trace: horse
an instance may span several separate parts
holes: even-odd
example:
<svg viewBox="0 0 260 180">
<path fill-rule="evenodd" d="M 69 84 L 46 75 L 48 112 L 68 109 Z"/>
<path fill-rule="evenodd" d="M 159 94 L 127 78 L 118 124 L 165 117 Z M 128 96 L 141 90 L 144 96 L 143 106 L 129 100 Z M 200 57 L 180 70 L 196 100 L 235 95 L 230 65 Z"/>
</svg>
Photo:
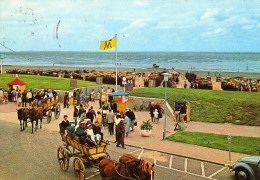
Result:
<svg viewBox="0 0 260 180">
<path fill-rule="evenodd" d="M 42 128 L 43 111 L 43 110 L 39 108 L 39 109 L 34 108 L 30 108 L 29 111 L 29 118 L 31 122 L 32 126 L 32 132 L 31 132 L 33 135 L 34 121 L 36 121 L 35 130 L 36 131 L 38 127 L 38 120 L 40 120 L 40 128 Z"/>
<path fill-rule="evenodd" d="M 149 180 L 154 179 L 154 162 L 152 165 L 149 161 L 145 160 L 141 160 L 140 162 L 140 166 L 142 171 L 141 172 L 142 178 L 140 179 L 145 179 Z M 135 155 L 131 154 L 124 154 L 119 158 L 119 162 L 123 163 L 127 163 L 132 161 L 138 158 Z"/>
<path fill-rule="evenodd" d="M 149 180 L 154 179 L 154 168 L 153 170 L 154 165 L 145 160 L 138 159 L 132 155 L 129 156 L 125 154 L 124 155 L 120 157 L 119 162 L 116 162 L 110 159 L 104 158 L 104 159 L 100 161 L 99 166 L 100 176 L 101 176 L 103 180 L 107 179 L 116 180 L 125 180 L 129 179 L 134 180 Z"/>
<path fill-rule="evenodd" d="M 27 122 L 29 110 L 28 108 L 19 108 L 21 109 L 17 109 L 18 120 L 20 121 L 20 131 L 24 131 L 25 129 L 26 126 L 27 128 Z"/>
</svg>

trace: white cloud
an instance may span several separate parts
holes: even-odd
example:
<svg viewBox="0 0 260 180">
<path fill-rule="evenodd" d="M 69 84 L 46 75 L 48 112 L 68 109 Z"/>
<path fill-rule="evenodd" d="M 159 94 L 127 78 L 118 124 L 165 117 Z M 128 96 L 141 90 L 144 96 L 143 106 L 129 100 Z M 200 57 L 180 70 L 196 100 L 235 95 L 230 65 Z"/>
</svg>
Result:
<svg viewBox="0 0 260 180">
<path fill-rule="evenodd" d="M 245 30 L 249 30 L 254 28 L 254 25 L 245 25 L 241 27 L 243 28 L 241 29 Z"/>
<path fill-rule="evenodd" d="M 160 19 L 158 20 L 156 25 L 153 27 L 151 28 L 159 30 L 162 29 L 176 29 L 187 28 L 191 28 L 197 25 L 197 20 L 195 14 L 192 12 L 184 12 L 186 13 L 182 13 L 170 15 L 164 14 L 160 15 Z"/>
<path fill-rule="evenodd" d="M 139 1 L 135 1 L 131 4 L 133 4 L 133 6 L 142 7 L 147 5 L 148 3 L 147 2 L 138 0 Z"/>
<path fill-rule="evenodd" d="M 137 20 L 134 20 L 127 26 L 122 29 L 121 30 L 122 33 L 127 33 L 129 31 L 135 30 L 133 31 L 135 31 L 141 28 L 145 27 L 150 20 L 139 19 L 135 19 Z"/>
<path fill-rule="evenodd" d="M 206 37 L 214 37 L 223 35 L 227 33 L 227 29 L 223 28 L 218 28 L 214 29 L 214 30 L 201 33 L 200 35 Z"/>
<path fill-rule="evenodd" d="M 200 18 L 200 20 L 204 21 L 205 20 L 214 19 L 216 15 L 217 16 L 220 12 L 220 10 L 218 9 L 207 9 L 204 13 Z"/>
</svg>

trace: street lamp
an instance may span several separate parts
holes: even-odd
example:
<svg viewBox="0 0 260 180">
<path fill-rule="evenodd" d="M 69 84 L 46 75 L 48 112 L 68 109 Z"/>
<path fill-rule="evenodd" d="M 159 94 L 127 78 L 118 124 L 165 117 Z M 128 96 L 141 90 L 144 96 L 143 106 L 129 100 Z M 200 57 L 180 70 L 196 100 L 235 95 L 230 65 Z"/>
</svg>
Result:
<svg viewBox="0 0 260 180">
<path fill-rule="evenodd" d="M 170 74 L 168 73 L 163 73 L 165 86 L 165 95 L 164 110 L 164 119 L 165 117 L 164 121 L 164 125 L 163 140 L 167 139 L 166 138 L 166 107 L 167 93 L 167 85 L 169 77 Z"/>
</svg>

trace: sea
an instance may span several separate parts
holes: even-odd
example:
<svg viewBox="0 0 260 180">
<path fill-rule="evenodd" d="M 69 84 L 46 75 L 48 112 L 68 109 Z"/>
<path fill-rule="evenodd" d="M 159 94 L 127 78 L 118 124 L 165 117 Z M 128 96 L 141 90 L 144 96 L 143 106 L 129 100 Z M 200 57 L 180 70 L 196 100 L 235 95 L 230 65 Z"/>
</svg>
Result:
<svg viewBox="0 0 260 180">
<path fill-rule="evenodd" d="M 115 52 L 76 52 L 52 51 L 50 52 L 0 52 L 0 57 L 3 62 L 3 65 L 28 66 L 45 67 L 45 66 L 64 67 L 100 68 L 107 67 L 111 68 L 115 67 L 116 59 L 118 67 L 127 68 L 145 69 L 150 68 L 155 64 L 161 68 L 174 69 L 203 71 L 230 72 L 241 72 L 260 73 L 260 53 L 220 52 L 117 52 L 117 56 Z"/>
</svg>

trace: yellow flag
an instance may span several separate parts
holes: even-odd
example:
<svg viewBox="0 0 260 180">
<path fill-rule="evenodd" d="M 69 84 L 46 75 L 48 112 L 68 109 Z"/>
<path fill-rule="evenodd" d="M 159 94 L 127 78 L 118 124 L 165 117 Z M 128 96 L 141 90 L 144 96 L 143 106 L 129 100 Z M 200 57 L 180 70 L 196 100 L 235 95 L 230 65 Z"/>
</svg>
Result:
<svg viewBox="0 0 260 180">
<path fill-rule="evenodd" d="M 103 50 L 108 50 L 115 47 L 116 45 L 116 36 L 112 37 L 114 38 L 105 41 L 101 41 L 100 44 L 100 49 Z"/>
</svg>

